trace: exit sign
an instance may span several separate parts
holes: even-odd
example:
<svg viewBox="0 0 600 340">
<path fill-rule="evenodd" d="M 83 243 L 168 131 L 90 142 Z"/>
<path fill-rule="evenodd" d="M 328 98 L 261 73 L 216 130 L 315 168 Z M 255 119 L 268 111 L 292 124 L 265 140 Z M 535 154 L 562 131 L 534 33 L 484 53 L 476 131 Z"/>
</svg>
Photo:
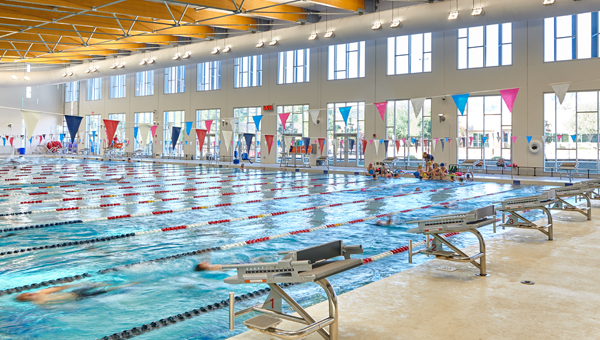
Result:
<svg viewBox="0 0 600 340">
<path fill-rule="evenodd" d="M 263 107 L 263 111 L 273 111 L 273 105 L 266 105 L 264 106 Z"/>
</svg>

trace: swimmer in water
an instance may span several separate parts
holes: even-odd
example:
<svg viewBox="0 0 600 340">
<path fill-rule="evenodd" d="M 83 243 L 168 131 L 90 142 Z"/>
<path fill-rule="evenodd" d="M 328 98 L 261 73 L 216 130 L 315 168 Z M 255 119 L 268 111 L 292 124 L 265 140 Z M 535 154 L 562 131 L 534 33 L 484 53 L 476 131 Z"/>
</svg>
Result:
<svg viewBox="0 0 600 340">
<path fill-rule="evenodd" d="M 0 234 L 0 238 L 5 238 L 17 235 L 16 233 L 10 233 L 6 234 Z"/>
<path fill-rule="evenodd" d="M 375 223 L 378 225 L 383 226 L 389 226 L 393 225 L 393 221 L 391 216 L 388 217 L 390 218 L 386 221 L 382 220 L 379 220 Z"/>
<path fill-rule="evenodd" d="M 415 190 L 416 192 L 421 191 L 419 187 L 418 186 Z"/>
<path fill-rule="evenodd" d="M 120 183 L 122 181 L 126 178 L 126 175 L 123 175 L 119 178 L 112 178 L 109 180 L 117 183 Z"/>
<path fill-rule="evenodd" d="M 59 286 L 45 289 L 36 292 L 28 293 L 23 293 L 17 296 L 15 300 L 22 302 L 30 302 L 41 305 L 61 303 L 71 302 L 94 296 L 100 295 L 129 286 L 139 283 L 138 281 L 134 283 L 117 286 L 113 286 L 103 283 L 81 284 Z M 62 292 L 71 288 L 77 288 L 67 292 Z"/>
<path fill-rule="evenodd" d="M 244 171 L 243 170 L 245 169 L 245 165 L 243 162 L 240 167 L 240 170 Z"/>
<path fill-rule="evenodd" d="M 197 264 L 195 268 L 193 269 L 196 271 L 222 271 L 223 269 L 222 265 L 216 264 L 210 264 L 210 262 L 202 262 L 198 264 Z M 278 260 L 272 256 L 262 255 L 252 259 L 252 262 L 241 262 L 247 264 L 254 263 L 258 263 L 273 262 Z"/>
</svg>

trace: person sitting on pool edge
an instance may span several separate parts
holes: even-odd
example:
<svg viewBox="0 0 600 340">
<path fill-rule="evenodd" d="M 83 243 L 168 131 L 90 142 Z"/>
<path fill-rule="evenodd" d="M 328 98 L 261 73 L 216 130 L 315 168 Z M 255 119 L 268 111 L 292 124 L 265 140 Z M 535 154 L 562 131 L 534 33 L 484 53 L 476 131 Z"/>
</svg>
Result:
<svg viewBox="0 0 600 340">
<path fill-rule="evenodd" d="M 373 175 L 375 170 L 373 164 L 371 163 L 369 163 L 367 170 L 367 176 L 371 176 Z"/>
<path fill-rule="evenodd" d="M 35 292 L 27 293 L 23 293 L 17 296 L 15 300 L 22 302 L 30 302 L 41 305 L 50 304 L 71 302 L 94 296 L 105 294 L 128 286 L 140 283 L 138 282 L 116 286 L 111 286 L 104 283 L 78 284 L 60 286 L 48 288 Z M 81 287 L 67 292 L 61 292 L 74 287 Z"/>
</svg>

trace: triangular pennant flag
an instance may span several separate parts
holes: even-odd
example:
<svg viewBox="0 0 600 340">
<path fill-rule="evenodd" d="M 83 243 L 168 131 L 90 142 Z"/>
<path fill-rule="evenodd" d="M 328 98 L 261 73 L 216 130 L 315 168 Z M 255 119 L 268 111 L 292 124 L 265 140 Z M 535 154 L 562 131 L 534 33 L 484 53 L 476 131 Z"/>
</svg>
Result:
<svg viewBox="0 0 600 340">
<path fill-rule="evenodd" d="M 402 138 L 402 142 L 405 147 L 406 145 L 406 138 Z"/>
<path fill-rule="evenodd" d="M 41 134 L 39 137 L 39 143 L 41 144 L 43 138 Z"/>
<path fill-rule="evenodd" d="M 186 122 L 186 135 L 188 135 L 189 136 L 192 129 L 193 123 L 194 122 Z"/>
<path fill-rule="evenodd" d="M 382 120 L 385 121 L 385 115 L 387 107 L 387 102 L 383 102 L 379 103 L 376 103 L 374 104 L 376 107 L 380 115 Z"/>
<path fill-rule="evenodd" d="M 259 131 L 260 129 L 260 123 L 263 116 L 261 115 L 257 115 L 259 116 L 252 116 L 253 119 L 256 127 L 256 131 Z"/>
<path fill-rule="evenodd" d="M 138 133 L 139 131 L 139 127 L 134 127 L 134 140 L 137 140 Z"/>
<path fill-rule="evenodd" d="M 432 147 L 434 153 L 435 151 L 437 142 L 435 143 L 433 143 L 433 149 Z"/>
<path fill-rule="evenodd" d="M 305 149 L 305 153 L 308 154 L 308 150 L 310 143 L 310 137 L 304 137 L 302 139 L 303 141 L 303 145 Z"/>
<path fill-rule="evenodd" d="M 385 151 L 387 152 L 389 145 L 389 140 L 384 140 Z"/>
<path fill-rule="evenodd" d="M 318 116 L 320 112 L 320 109 L 313 109 L 308 111 L 312 120 L 315 125 L 317 124 Z"/>
<path fill-rule="evenodd" d="M 577 135 L 575 134 L 570 136 L 572 137 L 571 138 L 573 142 L 576 142 L 577 138 Z"/>
<path fill-rule="evenodd" d="M 355 140 L 353 139 L 349 139 L 349 147 L 351 152 L 352 152 L 355 144 Z"/>
<path fill-rule="evenodd" d="M 6 146 L 6 138 L 4 137 L 2 137 L 3 141 L 3 146 Z"/>
<path fill-rule="evenodd" d="M 411 142 L 414 146 L 416 143 L 416 138 L 411 138 Z"/>
<path fill-rule="evenodd" d="M 458 137 L 456 139 L 457 144 L 456 142 L 457 146 L 458 149 L 461 145 L 460 142 L 461 142 L 461 138 L 459 137 Z"/>
<path fill-rule="evenodd" d="M 513 106 L 520 88 L 515 88 L 511 89 L 507 89 L 498 91 L 500 92 L 501 96 L 510 112 L 512 113 L 513 109 Z"/>
<path fill-rule="evenodd" d="M 445 147 L 444 140 L 443 138 L 441 139 L 440 140 L 442 148 L 442 152 L 444 149 L 444 145 Z"/>
<path fill-rule="evenodd" d="M 142 143 L 145 141 L 147 145 L 152 138 L 148 138 L 151 126 L 151 124 L 147 123 L 138 123 L 139 134 L 138 132 L 138 134 Z"/>
<path fill-rule="evenodd" d="M 563 135 L 558 135 L 557 134 L 558 142 L 561 142 L 562 136 Z"/>
<path fill-rule="evenodd" d="M 172 129 L 171 135 L 171 139 L 172 149 L 174 150 L 175 148 L 181 132 L 181 127 L 177 127 L 173 126 Z"/>
<path fill-rule="evenodd" d="M 320 149 L 320 153 L 322 156 L 322 154 L 324 150 L 324 148 L 325 138 L 318 138 L 318 141 Z"/>
<path fill-rule="evenodd" d="M 271 150 L 273 143 L 274 135 L 264 135 L 266 144 L 268 149 L 268 154 L 270 155 Z"/>
<path fill-rule="evenodd" d="M 565 84 L 561 84 L 551 85 L 558 99 L 560 104 L 562 105 L 562 104 L 570 86 L 570 83 L 563 83 Z"/>
<path fill-rule="evenodd" d="M 225 144 L 226 149 L 228 150 L 232 138 L 233 132 L 231 131 L 221 131 Z"/>
<path fill-rule="evenodd" d="M 514 144 L 516 142 L 517 138 L 517 136 L 512 136 L 512 143 Z"/>
<path fill-rule="evenodd" d="M 206 133 L 207 135 L 207 130 L 205 129 L 195 129 L 198 140 L 197 143 L 199 152 L 200 151 L 202 151 L 203 146 L 205 139 Z"/>
<path fill-rule="evenodd" d="M 417 118 L 421 112 L 424 102 L 426 98 L 413 98 L 415 99 L 411 99 L 411 101 L 413 108 L 415 116 L 415 118 Z"/>
<path fill-rule="evenodd" d="M 71 139 L 71 141 L 75 141 L 75 135 L 76 135 L 83 117 L 77 116 L 65 115 L 65 121 L 67 125 Z"/>
<path fill-rule="evenodd" d="M 400 146 L 400 142 L 399 140 L 395 140 L 396 150 L 398 153 L 399 151 Z"/>
<path fill-rule="evenodd" d="M 367 140 L 363 140 L 365 139 L 361 140 L 362 146 L 362 154 L 364 155 L 366 150 L 367 144 Z"/>
<path fill-rule="evenodd" d="M 532 138 L 532 136 L 526 136 L 526 138 L 529 144 L 531 142 Z"/>
<path fill-rule="evenodd" d="M 21 110 L 22 117 L 25 124 L 26 133 L 28 136 L 32 136 L 41 116 L 41 112 L 25 110 Z"/>
<path fill-rule="evenodd" d="M 151 136 L 151 137 L 153 140 L 156 136 L 156 131 L 158 126 L 156 125 L 152 125 L 154 126 L 151 126 L 150 130 L 152 135 Z M 139 125 L 141 125 L 140 123 Z"/>
<path fill-rule="evenodd" d="M 483 144 L 485 145 L 486 142 L 488 138 L 487 136 L 483 136 L 482 139 Z"/>
<path fill-rule="evenodd" d="M 250 133 L 244 133 L 243 136 L 245 140 L 246 144 L 246 151 L 249 155 L 251 147 L 253 138 L 254 138 L 254 134 Z"/>
<path fill-rule="evenodd" d="M 287 129 L 285 127 L 286 123 L 286 122 L 290 114 L 291 113 L 282 113 L 278 115 L 280 116 L 279 117 L 284 131 Z"/>
<path fill-rule="evenodd" d="M 374 142 L 375 150 L 376 154 L 378 154 L 379 147 L 380 143 L 376 142 L 375 144 Z"/>
<path fill-rule="evenodd" d="M 469 96 L 469 94 L 460 94 L 456 95 L 452 95 L 452 97 L 458 110 L 461 112 L 461 115 L 464 115 L 464 113 Z"/>
<path fill-rule="evenodd" d="M 63 143 L 63 141 L 65 134 L 63 133 L 64 134 L 60 134 L 59 136 L 61 144 Z"/>
<path fill-rule="evenodd" d="M 106 135 L 108 140 L 110 141 L 109 144 L 112 144 L 113 139 L 117 128 L 120 121 L 116 120 L 103 119 L 104 123 L 106 127 Z"/>
<path fill-rule="evenodd" d="M 474 137 L 472 136 L 470 136 L 469 139 L 469 145 L 471 145 L 472 147 Z"/>
<path fill-rule="evenodd" d="M 205 124 L 206 128 L 208 134 L 210 134 L 210 129 L 213 122 L 213 120 L 205 120 Z"/>
<path fill-rule="evenodd" d="M 345 125 L 347 125 L 349 114 L 352 108 L 351 106 L 346 106 L 348 107 L 340 107 L 339 109 L 340 115 L 341 113 L 343 120 L 344 118 Z"/>
<path fill-rule="evenodd" d="M 289 149 L 292 145 L 291 144 L 293 137 L 291 136 L 284 136 L 285 148 Z"/>
</svg>

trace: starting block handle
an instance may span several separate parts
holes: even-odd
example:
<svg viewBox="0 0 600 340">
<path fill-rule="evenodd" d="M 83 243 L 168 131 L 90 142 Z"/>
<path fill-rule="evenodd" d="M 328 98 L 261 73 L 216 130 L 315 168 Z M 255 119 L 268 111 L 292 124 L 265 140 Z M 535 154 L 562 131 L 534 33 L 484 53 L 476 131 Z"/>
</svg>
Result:
<svg viewBox="0 0 600 340">
<path fill-rule="evenodd" d="M 229 295 L 229 330 L 232 331 L 235 329 L 235 307 L 234 309 L 235 303 L 235 296 L 233 292 L 230 292 Z"/>
</svg>

